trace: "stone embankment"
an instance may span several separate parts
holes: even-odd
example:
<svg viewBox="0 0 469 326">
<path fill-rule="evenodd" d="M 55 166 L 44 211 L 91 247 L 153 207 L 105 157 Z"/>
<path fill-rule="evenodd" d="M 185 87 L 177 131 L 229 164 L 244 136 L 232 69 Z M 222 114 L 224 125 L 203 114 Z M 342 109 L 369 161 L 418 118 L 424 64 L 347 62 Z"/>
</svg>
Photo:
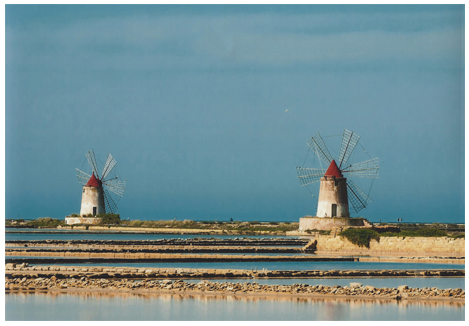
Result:
<svg viewBox="0 0 469 326">
<path fill-rule="evenodd" d="M 43 240 L 29 241 L 19 240 L 6 242 L 5 256 L 13 256 L 60 257 L 67 259 L 67 263 L 107 263 L 148 262 L 208 262 L 217 261 L 221 262 L 248 261 L 325 261 L 329 260 L 352 261 L 395 262 L 465 264 L 464 253 L 459 250 L 449 250 L 445 256 L 444 251 L 427 255 L 424 250 L 411 254 L 392 249 L 380 252 L 358 247 L 347 240 L 339 237 L 327 236 L 317 238 L 302 239 L 272 238 L 254 239 L 250 238 L 218 239 L 197 238 L 189 239 L 131 240 Z M 46 260 L 28 259 L 24 258 L 24 262 L 48 264 L 61 263 L 55 258 L 43 258 Z M 389 243 L 384 246 L 400 245 L 400 238 L 390 237 L 385 239 L 391 239 L 397 243 Z M 427 240 L 434 244 L 441 240 L 422 238 L 417 243 L 423 243 Z M 451 239 L 456 241 L 457 247 L 461 245 L 461 239 Z M 7 259 L 7 262 L 22 262 L 17 259 Z M 264 253 L 280 255 L 258 255 Z M 282 255 L 280 254 L 299 254 L 297 255 Z M 239 255 L 229 255 L 231 252 Z"/>
<path fill-rule="evenodd" d="M 200 269 L 178 268 L 145 268 L 123 267 L 97 267 L 63 266 L 54 265 L 48 266 L 29 266 L 27 263 L 17 264 L 10 263 L 5 265 L 5 276 L 12 278 L 27 278 L 56 276 L 58 278 L 78 278 L 82 277 L 97 278 L 107 278 L 145 279 L 168 278 L 188 279 L 193 278 L 346 278 L 369 277 L 465 277 L 465 270 L 460 269 L 450 270 L 339 270 L 308 270 L 304 271 L 286 270 L 256 270 L 222 269 Z"/>
<path fill-rule="evenodd" d="M 5 293 L 20 291 L 50 291 L 73 290 L 90 291 L 139 292 L 183 293 L 185 292 L 203 294 L 222 293 L 232 295 L 238 294 L 249 295 L 264 294 L 298 296 L 319 296 L 358 297 L 387 298 L 399 300 L 433 300 L 438 299 L 460 301 L 465 302 L 465 291 L 461 289 L 415 288 L 410 288 L 406 285 L 395 288 L 376 288 L 372 286 L 363 286 L 359 283 L 350 283 L 350 286 L 330 286 L 301 284 L 285 285 L 262 285 L 255 282 L 234 283 L 228 282 L 212 282 L 205 280 L 198 283 L 186 282 L 182 280 L 146 280 L 140 281 L 124 279 L 119 280 L 95 279 L 84 277 L 78 279 L 74 278 L 59 279 L 54 276 L 51 277 L 39 277 L 34 279 L 22 278 L 5 278 Z"/>
<path fill-rule="evenodd" d="M 121 252 L 132 253 L 188 253 L 186 252 L 198 253 L 300 253 L 304 251 L 303 246 L 308 242 L 307 240 L 279 239 L 222 239 L 218 240 L 214 239 L 163 239 L 152 241 L 118 241 L 114 240 L 104 241 L 92 241 L 88 240 L 74 241 L 47 240 L 27 241 L 18 240 L 6 242 L 6 252 L 21 250 L 22 253 L 46 251 L 50 252 L 49 256 L 62 256 L 59 253 L 65 252 L 98 253 Z M 17 249 L 23 247 L 28 249 Z M 47 254 L 40 254 L 43 256 Z"/>
<path fill-rule="evenodd" d="M 460 238 L 457 239 L 448 237 L 380 237 L 379 241 L 371 240 L 369 248 L 361 247 L 355 245 L 346 239 L 336 235 L 319 235 L 315 237 L 317 241 L 316 254 L 327 255 L 325 254 L 346 255 L 359 255 L 382 256 L 440 256 L 461 257 L 465 257 L 465 238 Z"/>
<path fill-rule="evenodd" d="M 30 252 L 13 251 L 6 252 L 5 256 L 49 256 L 49 258 L 6 258 L 4 262 L 8 263 L 49 264 L 87 264 L 110 263 L 120 264 L 125 263 L 161 263 L 178 262 L 182 263 L 195 262 L 269 262 L 290 261 L 294 262 L 333 261 L 358 261 L 358 258 L 348 257 L 299 256 L 269 255 L 232 255 L 228 254 L 224 255 L 214 254 L 172 254 L 150 253 L 82 253 L 64 252 L 59 254 L 55 254 L 48 252 Z M 65 258 L 52 258 L 55 256 L 63 257 Z"/>
<path fill-rule="evenodd" d="M 128 233 L 151 234 L 173 234 L 210 235 L 267 235 L 282 236 L 286 235 L 286 231 L 282 230 L 278 230 L 278 226 L 274 225 L 263 225 L 264 229 L 266 227 L 271 229 L 258 230 L 254 229 L 247 229 L 239 228 L 229 229 L 219 228 L 219 226 L 212 226 L 212 228 L 178 228 L 166 227 L 162 228 L 140 227 L 110 226 L 103 226 L 90 225 L 86 226 L 67 226 L 57 227 L 62 234 L 65 230 L 68 234 L 73 233 L 87 234 L 106 233 Z M 9 230 L 7 229 L 6 233 L 57 233 L 57 231 L 31 231 L 29 230 L 25 231 Z M 291 229 L 298 228 L 293 225 L 291 225 Z M 39 229 L 33 228 L 35 230 Z"/>
<path fill-rule="evenodd" d="M 311 239 L 274 238 L 239 238 L 227 239 L 205 238 L 193 238 L 187 239 L 173 238 L 171 239 L 143 240 L 14 240 L 6 241 L 5 246 L 12 246 L 45 247 L 73 247 L 82 248 L 95 247 L 113 248 L 117 246 L 130 249 L 135 248 L 154 249 L 161 246 L 215 246 L 267 246 L 305 246 Z"/>
<path fill-rule="evenodd" d="M 214 253 L 267 253 L 271 254 L 278 253 L 301 253 L 303 252 L 301 248 L 290 248 L 268 247 L 230 247 L 226 246 L 222 247 L 186 246 L 185 247 L 163 246 L 156 249 L 137 249 L 115 248 L 117 249 L 109 248 L 62 248 L 58 249 L 54 248 L 49 248 L 45 249 L 41 248 L 18 249 L 6 248 L 5 253 L 14 252 L 15 256 L 19 252 L 23 255 L 35 255 L 25 253 L 43 253 L 48 252 L 50 256 L 61 256 L 61 253 L 67 252 L 80 253 L 113 253 L 117 252 L 136 253 Z"/>
</svg>

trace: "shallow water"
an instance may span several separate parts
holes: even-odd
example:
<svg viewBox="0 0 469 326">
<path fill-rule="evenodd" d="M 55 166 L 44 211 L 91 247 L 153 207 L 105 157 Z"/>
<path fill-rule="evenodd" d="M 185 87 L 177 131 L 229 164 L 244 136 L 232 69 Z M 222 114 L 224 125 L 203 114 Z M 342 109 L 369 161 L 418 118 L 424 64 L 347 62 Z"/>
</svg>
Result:
<svg viewBox="0 0 469 326">
<path fill-rule="evenodd" d="M 124 232 L 120 233 L 105 234 L 101 233 L 70 233 L 69 231 L 62 231 L 55 233 L 48 233 L 44 234 L 40 233 L 5 233 L 5 241 L 22 240 L 148 240 L 171 239 L 216 238 L 214 239 L 255 238 L 288 238 L 280 235 L 270 236 L 263 236 L 223 235 L 191 235 L 169 234 L 144 234 L 128 233 Z M 8 229 L 5 231 L 26 231 L 23 229 L 16 230 L 12 229 Z M 301 238 L 299 237 L 287 237 L 290 238 Z M 77 232 L 81 231 L 73 231 Z"/>
<path fill-rule="evenodd" d="M 6 294 L 5 299 L 5 320 L 63 320 L 67 321 L 76 320 L 168 320 L 172 321 L 185 320 L 329 320 L 403 320 L 407 321 L 420 320 L 464 320 L 464 303 L 392 301 L 379 300 L 359 300 L 285 298 L 277 297 L 264 299 L 253 297 L 215 296 L 193 295 L 188 296 L 176 295 L 138 295 L 132 294 L 116 295 L 94 294 Z"/>
<path fill-rule="evenodd" d="M 464 320 L 465 307 L 463 303 L 388 301 L 378 300 L 367 301 L 363 300 L 273 298 L 263 299 L 251 297 L 243 298 L 232 296 L 214 296 L 194 295 L 190 296 L 172 295 L 141 295 L 131 294 L 119 295 L 97 294 L 15 294 L 5 294 L 5 320 L 185 320 L 386 320 Z M 214 269 L 303 270 L 383 269 L 464 269 L 466 265 L 443 264 L 355 262 L 319 262 L 235 262 L 179 263 L 68 264 L 76 266 L 122 266 L 155 268 Z M 377 287 L 396 287 L 400 285 L 407 285 L 414 288 L 437 287 L 441 289 L 452 288 L 465 288 L 464 278 L 349 278 L 345 279 L 228 279 L 210 280 L 224 282 L 257 282 L 261 284 L 271 284 L 290 285 L 296 283 L 315 285 L 349 285 L 352 281 Z M 185 235 L 137 234 L 131 233 L 109 234 L 71 234 L 63 231 L 55 234 L 6 234 L 6 241 L 13 240 L 142 240 L 204 238 L 244 238 L 242 236 Z M 245 236 L 249 238 L 282 238 L 282 236 Z M 201 280 L 186 280 L 193 283 Z"/>
<path fill-rule="evenodd" d="M 76 263 L 66 264 L 58 262 L 57 264 L 75 266 L 126 266 L 136 268 L 173 268 L 196 269 L 244 269 L 249 270 L 253 269 L 262 270 L 262 269 L 273 270 L 369 270 L 409 270 L 448 269 L 464 269 L 465 264 L 445 264 L 423 263 L 390 263 L 368 262 L 336 261 L 313 261 L 309 262 L 287 261 L 279 261 L 277 262 L 210 262 L 152 263 L 113 263 L 78 264 Z"/>
<path fill-rule="evenodd" d="M 304 278 L 288 279 L 264 279 L 260 278 L 250 279 L 209 279 L 210 282 L 220 282 L 218 283 L 228 282 L 233 283 L 256 282 L 260 284 L 273 285 L 286 285 L 301 284 L 316 285 L 333 286 L 337 285 L 344 286 L 348 286 L 352 283 L 360 283 L 364 286 L 370 285 L 379 288 L 387 287 L 392 288 L 396 288 L 401 285 L 406 285 L 412 288 L 429 288 L 436 287 L 440 289 L 455 289 L 460 288 L 465 290 L 465 279 L 461 277 L 462 278 L 418 278 L 410 277 L 408 278 L 334 278 L 308 279 Z M 199 283 L 201 279 L 186 279 L 185 282 L 195 283 Z"/>
</svg>

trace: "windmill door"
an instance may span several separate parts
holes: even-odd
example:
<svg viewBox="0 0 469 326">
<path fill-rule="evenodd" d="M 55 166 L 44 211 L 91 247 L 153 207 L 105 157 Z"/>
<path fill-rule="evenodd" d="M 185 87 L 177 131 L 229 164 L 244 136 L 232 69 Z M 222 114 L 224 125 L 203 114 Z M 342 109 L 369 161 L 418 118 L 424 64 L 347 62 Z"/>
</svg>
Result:
<svg viewBox="0 0 469 326">
<path fill-rule="evenodd" d="M 331 215 L 332 217 L 336 217 L 337 215 L 337 204 L 332 204 L 332 210 Z"/>
<path fill-rule="evenodd" d="M 96 216 L 97 212 L 97 207 L 93 207 L 93 216 Z"/>
</svg>

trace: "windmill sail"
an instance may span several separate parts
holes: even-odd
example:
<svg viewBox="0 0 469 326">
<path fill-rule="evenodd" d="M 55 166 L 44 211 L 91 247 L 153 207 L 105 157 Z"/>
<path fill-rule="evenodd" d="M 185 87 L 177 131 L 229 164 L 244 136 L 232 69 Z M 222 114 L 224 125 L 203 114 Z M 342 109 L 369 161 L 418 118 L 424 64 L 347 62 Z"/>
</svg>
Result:
<svg viewBox="0 0 469 326">
<path fill-rule="evenodd" d="M 378 157 L 373 159 L 351 165 L 347 167 L 342 170 L 343 173 L 347 173 L 347 177 L 354 177 L 375 178 L 379 178 L 379 172 Z"/>
<path fill-rule="evenodd" d="M 93 150 L 89 151 L 88 151 L 86 155 L 89 163 L 91 167 L 93 172 L 98 179 L 100 179 L 99 176 L 96 159 Z"/>
<path fill-rule="evenodd" d="M 316 134 L 318 135 L 313 136 L 307 143 L 310 148 L 314 151 L 321 160 L 327 164 L 328 164 L 332 161 L 332 157 L 323 140 L 319 133 Z"/>
<path fill-rule="evenodd" d="M 338 163 L 339 161 L 339 168 L 341 168 L 343 164 L 344 165 L 345 165 L 353 151 L 358 142 L 360 138 L 358 135 L 346 129 L 344 129 L 341 145 L 339 152 Z"/>
<path fill-rule="evenodd" d="M 308 146 L 315 152 L 321 164 L 321 168 L 313 168 L 297 167 L 297 176 L 302 186 L 320 182 L 318 203 L 316 217 L 350 217 L 351 212 L 357 213 L 368 206 L 372 202 L 371 198 L 354 183 L 350 179 L 356 177 L 374 179 L 379 178 L 379 171 L 378 158 L 370 159 L 359 163 L 351 164 L 347 164 L 360 140 L 360 136 L 344 128 L 337 160 L 333 160 L 331 155 L 327 147 L 320 134 L 318 133 L 307 142 Z M 327 170 L 322 168 L 322 161 L 330 166 Z M 372 186 L 374 180 L 369 180 Z"/>
<path fill-rule="evenodd" d="M 101 180 L 102 178 L 103 182 L 116 165 L 117 163 L 110 153 L 109 153 L 107 157 L 106 161 L 103 168 Z"/>
<path fill-rule="evenodd" d="M 326 171 L 325 169 L 315 168 L 310 168 L 298 167 L 296 168 L 298 176 L 298 177 L 302 186 L 303 186 L 318 182 L 320 181 L 321 177 L 323 177 Z"/>
<path fill-rule="evenodd" d="M 108 190 L 112 192 L 121 197 L 124 195 L 126 180 L 119 180 L 116 178 L 108 180 L 107 180 L 103 182 L 103 186 Z"/>
<path fill-rule="evenodd" d="M 106 208 L 106 212 L 116 214 L 118 213 L 118 209 L 117 206 L 110 195 L 107 189 L 104 189 L 103 193 L 104 195 L 104 199 Z"/>
<path fill-rule="evenodd" d="M 351 204 L 356 213 L 365 208 L 368 204 L 372 202 L 371 198 L 362 191 L 359 187 L 354 184 L 351 180 L 347 179 L 348 197 L 349 201 Z"/>
<path fill-rule="evenodd" d="M 118 179 L 117 175 L 113 172 L 117 163 L 110 153 L 108 155 L 102 168 L 101 178 L 98 172 L 98 166 L 95 155 L 92 149 L 85 154 L 94 176 L 77 169 L 77 178 L 79 182 L 83 186 L 82 205 L 80 212 L 81 216 L 92 214 L 94 215 L 108 212 L 109 213 L 118 213 L 117 203 L 122 196 L 124 195 L 126 180 L 122 181 Z M 94 189 L 89 189 L 89 187 L 98 188 L 96 192 Z M 89 204 L 90 200 L 94 200 L 92 204 Z M 87 205 L 83 205 L 85 201 Z M 96 207 L 96 202 L 98 203 Z"/>
<path fill-rule="evenodd" d="M 91 176 L 88 174 L 78 169 L 76 169 L 77 171 L 77 178 L 79 183 L 83 185 L 87 184 L 87 183 Z"/>
</svg>

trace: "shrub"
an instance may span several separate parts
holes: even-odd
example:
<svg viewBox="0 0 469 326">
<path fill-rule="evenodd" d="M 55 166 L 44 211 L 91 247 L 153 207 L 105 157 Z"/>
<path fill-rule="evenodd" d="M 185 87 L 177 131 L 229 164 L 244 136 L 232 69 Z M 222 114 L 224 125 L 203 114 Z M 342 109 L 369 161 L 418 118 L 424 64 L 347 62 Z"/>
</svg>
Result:
<svg viewBox="0 0 469 326">
<path fill-rule="evenodd" d="M 65 224 L 65 221 L 63 220 L 55 219 L 48 217 L 44 218 L 41 218 L 27 222 L 27 226 L 35 227 L 39 227 L 54 228 L 60 225 L 60 226 Z"/>
<path fill-rule="evenodd" d="M 97 217 L 101 218 L 101 220 L 100 225 L 117 224 L 121 223 L 120 222 L 120 214 L 106 213 L 104 214 L 98 214 Z"/>
<path fill-rule="evenodd" d="M 330 235 L 331 231 L 332 230 L 324 230 L 312 229 L 308 229 L 305 231 L 309 234 L 314 233 L 312 232 L 317 233 L 321 235 Z"/>
<path fill-rule="evenodd" d="M 416 232 L 419 236 L 426 237 L 434 237 L 445 236 L 447 235 L 446 231 L 437 229 L 435 228 L 431 228 L 427 229 L 421 229 L 416 231 Z"/>
<path fill-rule="evenodd" d="M 343 238 L 347 238 L 347 240 L 356 245 L 360 247 L 364 247 L 369 248 L 370 246 L 370 242 L 373 238 L 374 239 L 379 242 L 379 235 L 376 231 L 369 229 L 357 229 L 349 228 L 339 233 L 339 235 Z"/>
<path fill-rule="evenodd" d="M 380 235 L 384 236 L 389 237 L 395 236 L 402 237 L 439 237 L 448 236 L 446 232 L 447 231 L 437 229 L 435 228 L 421 228 L 423 229 L 413 230 L 400 230 L 402 231 L 396 233 L 392 232 L 385 232 Z"/>
<path fill-rule="evenodd" d="M 133 220 L 135 221 L 130 221 L 128 224 L 129 226 L 134 227 L 141 227 L 143 224 L 143 222 L 139 220 Z"/>
</svg>

